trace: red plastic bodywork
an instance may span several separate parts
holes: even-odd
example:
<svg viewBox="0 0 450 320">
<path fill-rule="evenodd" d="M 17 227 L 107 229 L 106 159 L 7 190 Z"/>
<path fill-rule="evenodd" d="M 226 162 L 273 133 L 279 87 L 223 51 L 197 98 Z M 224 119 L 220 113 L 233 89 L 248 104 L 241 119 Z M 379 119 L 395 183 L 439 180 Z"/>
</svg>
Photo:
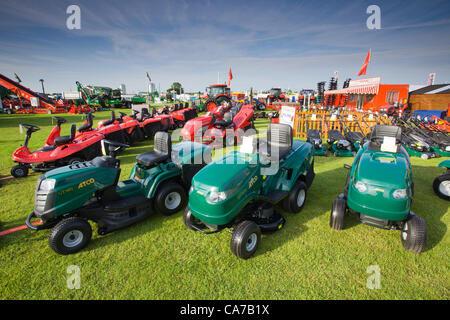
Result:
<svg viewBox="0 0 450 320">
<path fill-rule="evenodd" d="M 97 133 L 89 136 L 84 136 L 74 140 L 73 142 L 62 146 L 58 146 L 54 149 L 50 151 L 42 151 L 38 150 L 33 152 L 30 151 L 28 147 L 22 146 L 15 150 L 12 156 L 12 160 L 21 163 L 25 163 L 29 164 L 36 163 L 53 162 L 65 158 L 82 150 L 103 139 L 105 137 L 101 134 Z"/>
</svg>

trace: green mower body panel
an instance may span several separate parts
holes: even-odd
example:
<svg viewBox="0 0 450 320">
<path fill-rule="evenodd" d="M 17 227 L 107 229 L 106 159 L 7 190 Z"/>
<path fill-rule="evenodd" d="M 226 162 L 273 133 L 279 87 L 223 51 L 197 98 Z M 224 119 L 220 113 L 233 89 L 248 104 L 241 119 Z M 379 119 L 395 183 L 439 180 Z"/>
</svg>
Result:
<svg viewBox="0 0 450 320">
<path fill-rule="evenodd" d="M 407 154 L 403 147 L 400 147 L 400 152 L 396 153 L 367 150 L 367 142 L 356 156 L 350 172 L 350 178 L 348 183 L 347 205 L 352 210 L 362 214 L 380 219 L 392 221 L 402 221 L 406 219 L 410 211 L 413 183 L 411 165 Z M 401 198 L 394 197 L 394 191 L 399 190 L 405 196 Z"/>
<path fill-rule="evenodd" d="M 71 165 L 59 168 L 49 171 L 40 177 L 36 187 L 35 210 L 40 207 L 39 201 L 45 201 L 45 209 L 42 213 L 48 216 L 57 217 L 74 211 L 86 203 L 93 195 L 97 191 L 102 190 L 114 184 L 116 177 L 117 169 L 113 168 L 97 167 L 90 162 L 85 162 L 84 165 Z M 55 181 L 53 189 L 44 193 L 40 185 L 42 181 L 51 179 Z"/>
<path fill-rule="evenodd" d="M 97 198 L 97 194 L 111 187 L 122 199 L 141 195 L 150 200 L 154 197 L 160 185 L 169 180 L 180 180 L 183 168 L 187 169 L 191 166 L 203 165 L 200 159 L 202 154 L 211 155 L 211 148 L 202 144 L 190 142 L 183 142 L 173 146 L 172 151 L 172 161 L 149 167 L 136 163 L 130 174 L 129 179 L 118 182 L 120 174 L 120 167 L 103 167 L 94 164 L 94 160 L 58 168 L 47 172 L 39 178 L 36 188 L 35 197 L 35 214 L 44 221 L 51 220 L 75 212 Z M 54 185 L 45 190 L 41 187 L 50 182 Z"/>
<path fill-rule="evenodd" d="M 438 167 L 442 167 L 450 169 L 450 159 L 446 159 L 448 160 L 443 160 L 443 161 L 439 163 Z"/>
<path fill-rule="evenodd" d="M 350 150 L 346 149 L 347 150 L 339 149 L 337 146 L 337 141 L 330 146 L 330 149 L 331 153 L 335 154 L 336 153 L 338 157 L 352 157 L 354 156 L 353 151 L 354 150 Z"/>
<path fill-rule="evenodd" d="M 266 197 L 276 191 L 289 192 L 298 179 L 305 179 L 313 159 L 313 147 L 308 142 L 294 141 L 292 149 L 287 156 L 277 164 L 270 165 L 278 165 L 278 170 L 272 175 L 268 165 L 262 165 L 258 154 L 249 154 L 233 151 L 213 162 L 198 172 L 193 179 L 192 186 L 189 196 L 189 207 L 193 215 L 199 220 L 212 225 L 223 226 L 231 223 L 249 202 Z M 220 201 L 212 201 L 217 197 L 221 197 Z"/>
</svg>

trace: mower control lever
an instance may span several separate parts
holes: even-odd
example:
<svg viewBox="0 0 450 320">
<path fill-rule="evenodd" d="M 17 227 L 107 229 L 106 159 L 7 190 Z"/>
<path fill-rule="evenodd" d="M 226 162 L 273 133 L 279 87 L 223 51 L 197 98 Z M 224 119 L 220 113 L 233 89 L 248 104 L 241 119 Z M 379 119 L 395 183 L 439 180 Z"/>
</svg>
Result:
<svg viewBox="0 0 450 320">
<path fill-rule="evenodd" d="M 347 164 L 344 164 L 344 168 L 350 170 L 351 170 L 352 166 Z"/>
</svg>

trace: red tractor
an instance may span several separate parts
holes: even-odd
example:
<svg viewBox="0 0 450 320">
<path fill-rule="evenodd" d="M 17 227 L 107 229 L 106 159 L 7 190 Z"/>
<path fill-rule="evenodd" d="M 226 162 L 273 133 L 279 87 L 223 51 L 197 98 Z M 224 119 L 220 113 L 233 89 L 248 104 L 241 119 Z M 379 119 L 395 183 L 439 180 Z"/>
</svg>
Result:
<svg viewBox="0 0 450 320">
<path fill-rule="evenodd" d="M 204 104 L 206 111 L 214 111 L 216 107 L 220 105 L 224 102 L 230 103 L 231 101 L 231 95 L 230 88 L 225 84 L 216 84 L 210 86 L 206 88 L 206 94 L 201 97 L 206 98 L 206 100 Z"/>
<path fill-rule="evenodd" d="M 270 105 L 272 103 L 278 101 L 282 101 L 283 103 L 286 99 L 286 98 L 281 89 L 282 88 L 271 88 L 268 95 L 266 99 L 266 105 Z"/>
</svg>

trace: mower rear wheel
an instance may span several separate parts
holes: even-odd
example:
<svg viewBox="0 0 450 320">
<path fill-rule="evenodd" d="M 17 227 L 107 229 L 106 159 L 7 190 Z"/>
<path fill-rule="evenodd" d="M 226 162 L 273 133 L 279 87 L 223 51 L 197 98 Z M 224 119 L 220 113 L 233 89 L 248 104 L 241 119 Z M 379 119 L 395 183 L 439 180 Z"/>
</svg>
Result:
<svg viewBox="0 0 450 320">
<path fill-rule="evenodd" d="M 257 249 L 259 245 L 261 238 L 261 232 L 259 226 L 255 222 L 246 220 L 247 221 L 243 221 L 236 226 L 233 231 L 230 246 L 231 250 L 237 257 L 242 259 L 246 259 L 253 255 Z"/>
<path fill-rule="evenodd" d="M 445 200 L 446 200 L 450 201 L 450 173 L 446 174 L 436 177 L 433 183 L 433 189 L 436 194 L 436 195 Z"/>
<path fill-rule="evenodd" d="M 27 167 L 23 165 L 17 165 L 13 167 L 10 172 L 13 177 L 18 178 L 26 177 L 28 175 L 28 171 L 29 171 L 28 167 Z"/>
<path fill-rule="evenodd" d="M 162 186 L 157 193 L 155 200 L 155 206 L 158 212 L 162 213 L 164 215 L 169 216 L 179 211 L 186 205 L 187 199 L 186 193 L 183 187 L 179 184 L 175 182 L 171 182 Z"/>
<path fill-rule="evenodd" d="M 401 238 L 403 246 L 406 250 L 417 253 L 420 253 L 424 251 L 426 246 L 427 229 L 426 224 L 423 218 L 415 215 L 411 215 L 409 219 L 405 222 L 401 234 Z"/>
<path fill-rule="evenodd" d="M 185 226 L 190 230 L 194 231 L 198 231 L 198 229 L 200 229 L 204 227 L 204 224 L 198 219 L 193 216 L 191 211 L 188 206 L 185 209 L 183 216 L 183 221 Z"/>
<path fill-rule="evenodd" d="M 54 226 L 49 236 L 49 245 L 52 250 L 59 254 L 66 255 L 76 253 L 85 247 L 90 241 L 92 234 L 92 229 L 89 223 L 84 219 L 77 217 L 71 217 L 64 219 Z"/>
<path fill-rule="evenodd" d="M 346 200 L 343 198 L 336 198 L 335 200 L 334 198 L 330 217 L 330 227 L 337 230 L 341 230 L 344 229 L 344 219 L 346 211 Z"/>
<path fill-rule="evenodd" d="M 287 197 L 283 199 L 282 206 L 285 211 L 292 213 L 296 213 L 300 212 L 304 205 L 306 201 L 307 192 L 307 188 L 306 184 L 302 181 L 298 180 L 300 181 L 297 181 L 293 188 Z"/>
</svg>

